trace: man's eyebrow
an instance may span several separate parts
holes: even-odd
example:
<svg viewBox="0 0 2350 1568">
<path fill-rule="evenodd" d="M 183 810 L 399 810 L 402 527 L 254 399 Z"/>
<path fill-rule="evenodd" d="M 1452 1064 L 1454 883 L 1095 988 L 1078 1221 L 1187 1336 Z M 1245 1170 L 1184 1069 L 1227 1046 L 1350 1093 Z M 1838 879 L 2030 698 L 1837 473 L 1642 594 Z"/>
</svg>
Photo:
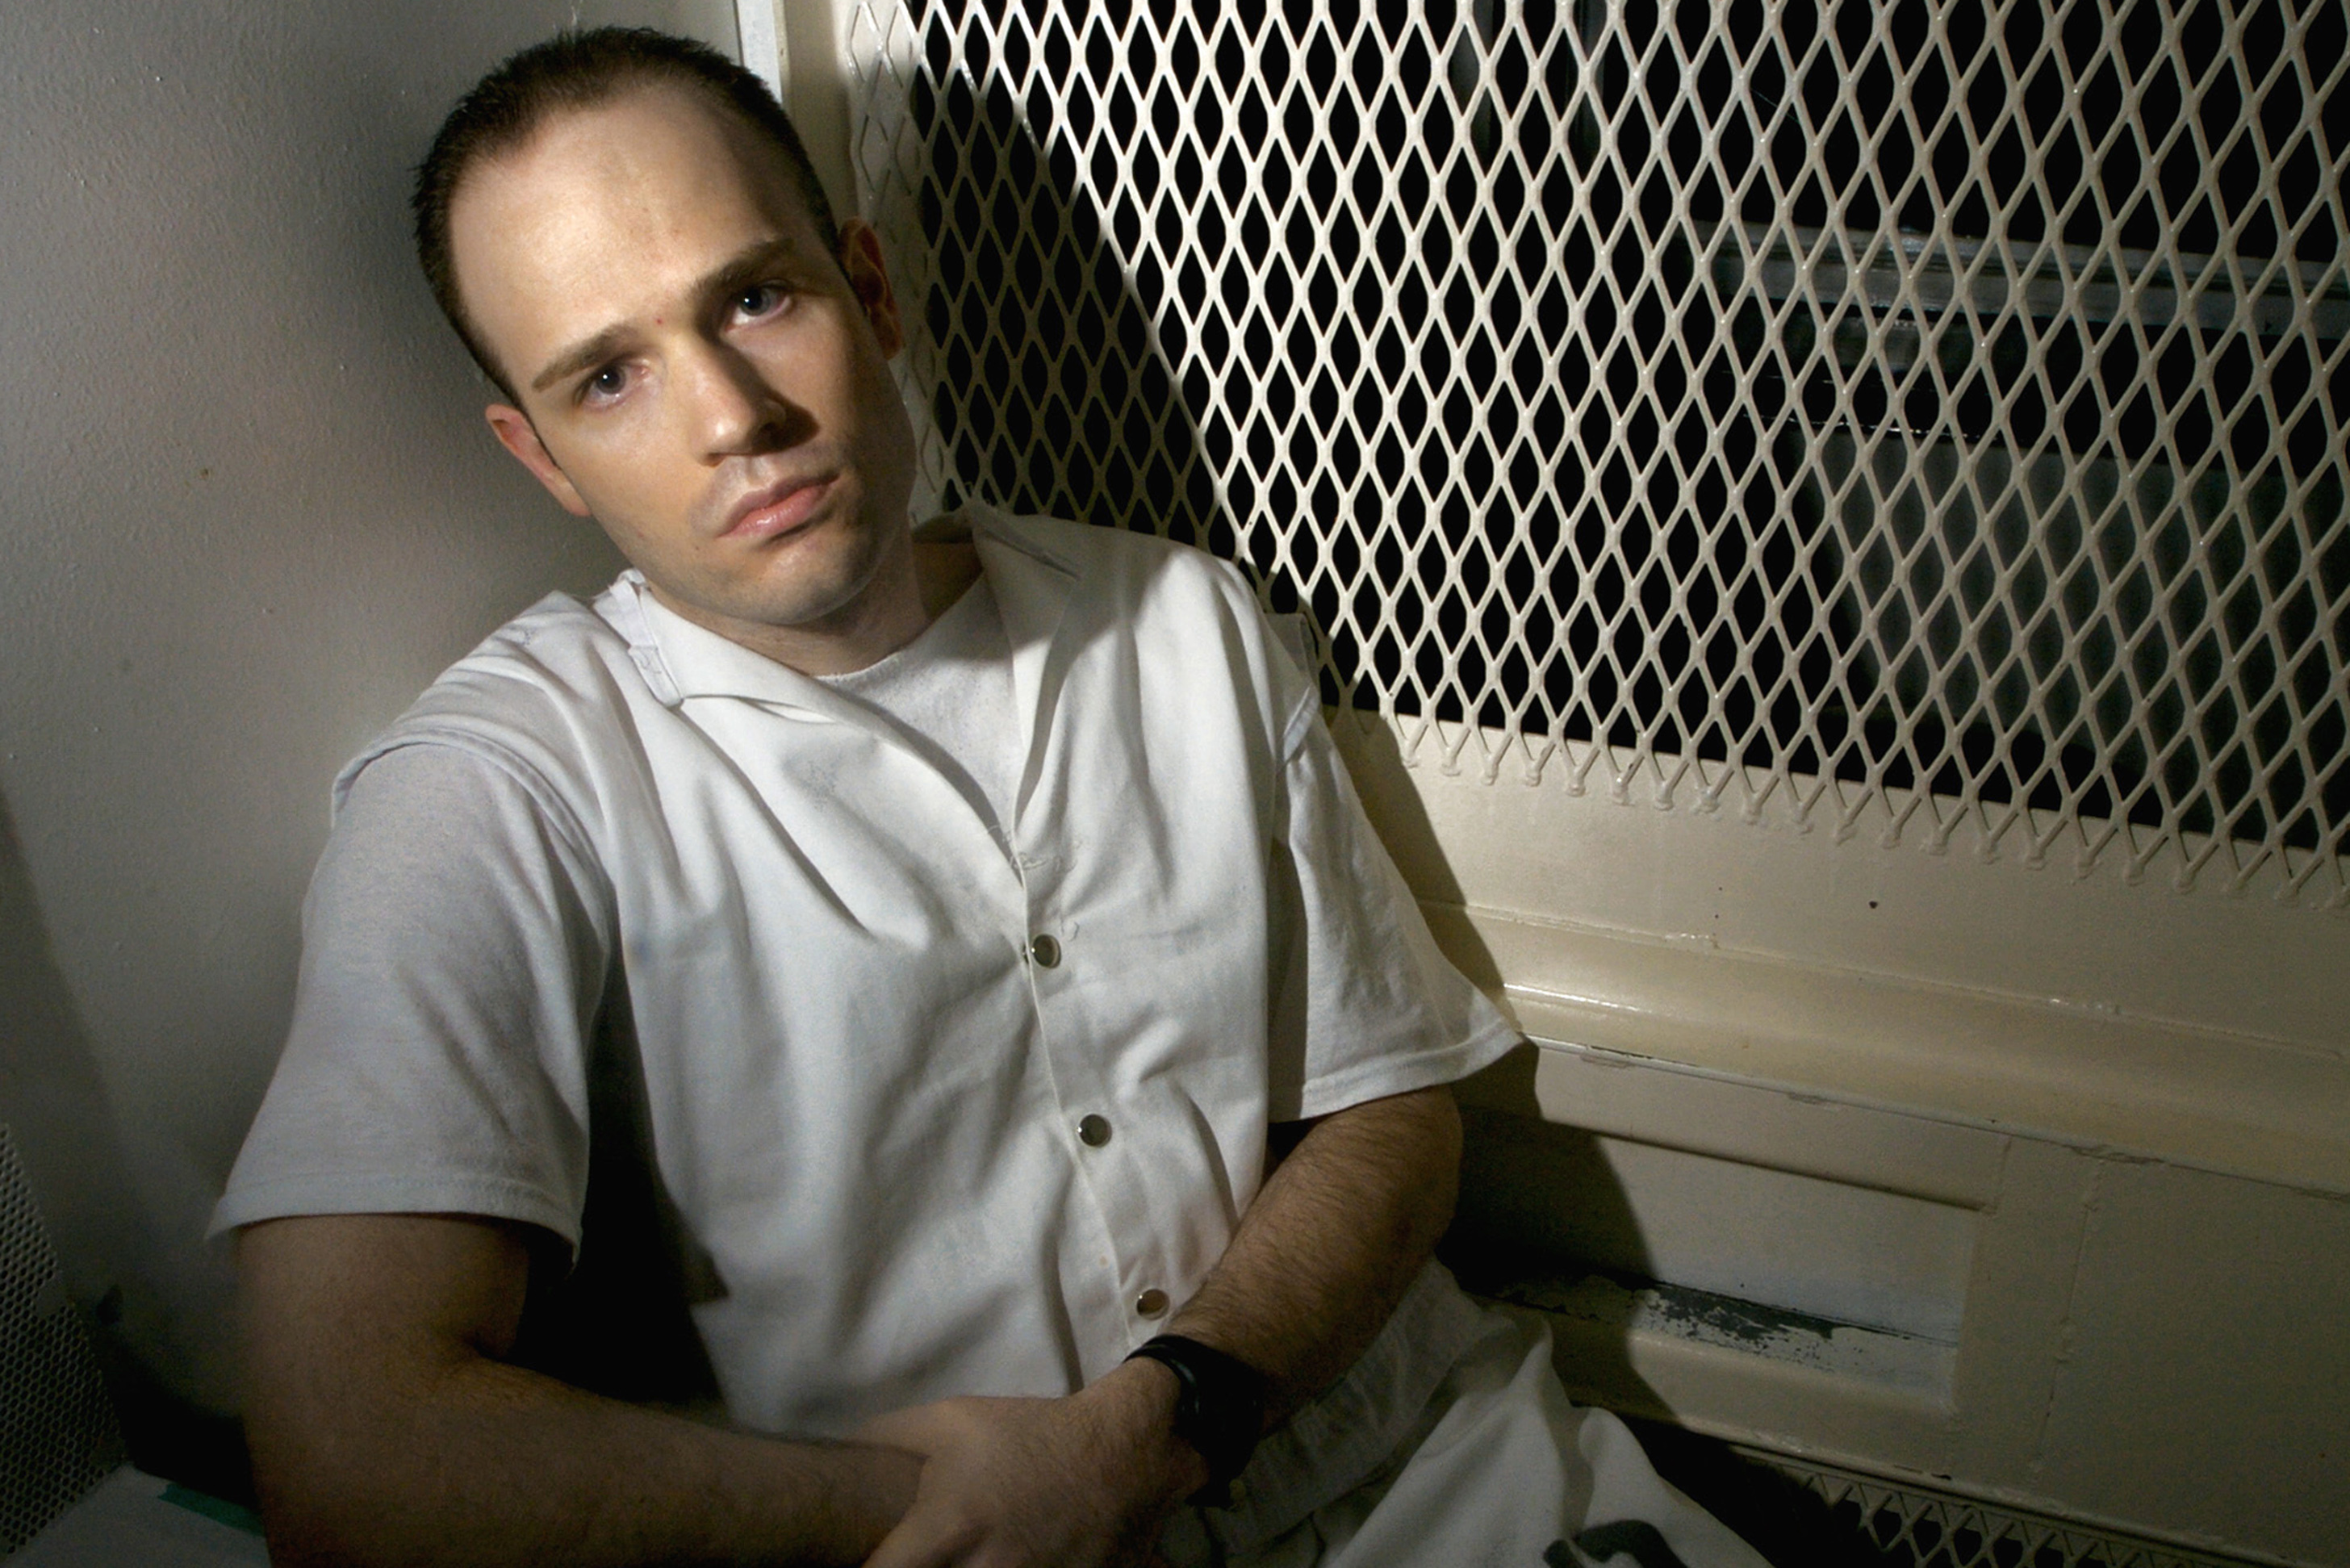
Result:
<svg viewBox="0 0 2350 1568">
<path fill-rule="evenodd" d="M 698 301 L 722 297 L 768 270 L 792 252 L 789 240 L 782 236 L 771 236 L 754 241 L 703 275 L 690 291 Z M 561 381 L 592 369 L 617 353 L 628 335 L 628 328 L 615 324 L 557 354 L 531 382 L 533 391 L 543 391 Z"/>
<path fill-rule="evenodd" d="M 616 352 L 626 336 L 625 328 L 615 325 L 559 353 L 531 382 L 533 391 L 543 391 L 558 382 L 596 367 Z"/>
<path fill-rule="evenodd" d="M 706 300 L 729 295 L 739 287 L 774 270 L 779 262 L 791 258 L 793 247 L 789 240 L 783 235 L 773 235 L 748 244 L 699 281 L 693 290 L 697 297 Z"/>
</svg>

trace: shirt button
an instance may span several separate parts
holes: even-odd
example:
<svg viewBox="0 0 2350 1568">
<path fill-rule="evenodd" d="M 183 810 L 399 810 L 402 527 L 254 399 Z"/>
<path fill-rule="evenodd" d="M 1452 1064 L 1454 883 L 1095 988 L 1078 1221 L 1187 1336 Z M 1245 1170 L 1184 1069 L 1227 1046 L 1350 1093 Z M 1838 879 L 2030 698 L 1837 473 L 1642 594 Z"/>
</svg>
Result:
<svg viewBox="0 0 2350 1568">
<path fill-rule="evenodd" d="M 1107 1119 L 1097 1114 L 1089 1114 L 1081 1118 L 1077 1125 L 1077 1136 L 1086 1146 L 1095 1148 L 1102 1147 L 1111 1140 L 1112 1127 Z"/>
<path fill-rule="evenodd" d="M 1031 956 L 1039 967 L 1048 969 L 1055 968 L 1061 960 L 1061 946 L 1055 938 L 1048 934 L 1039 934 L 1033 938 L 1030 947 Z"/>
<path fill-rule="evenodd" d="M 1164 1314 L 1169 1308 L 1170 1301 L 1166 1293 L 1157 1288 L 1150 1288 L 1142 1292 L 1136 1300 L 1135 1310 L 1140 1315 L 1147 1318 L 1156 1318 Z"/>
</svg>

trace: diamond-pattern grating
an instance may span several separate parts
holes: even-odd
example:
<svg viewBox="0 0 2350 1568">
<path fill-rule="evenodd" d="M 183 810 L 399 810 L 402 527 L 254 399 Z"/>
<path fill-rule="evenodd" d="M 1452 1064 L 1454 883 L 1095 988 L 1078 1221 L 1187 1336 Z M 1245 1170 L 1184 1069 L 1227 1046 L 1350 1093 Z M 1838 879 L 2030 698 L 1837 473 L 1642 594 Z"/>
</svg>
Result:
<svg viewBox="0 0 2350 1568">
<path fill-rule="evenodd" d="M 1399 723 L 1409 752 L 1502 779 L 1565 769 L 1572 786 L 1990 854 L 2253 886 L 2319 906 L 2350 903 L 2350 518 L 2345 517 L 2350 11 L 2340 0 L 1648 4 L 1648 0 L 1441 0 L 1097 7 L 1035 0 L 858 0 L 850 21 L 851 161 L 920 329 L 905 368 L 933 490 L 1191 538 L 1251 566 L 1275 608 L 1303 607 L 1326 639 L 1326 697 Z"/>
<path fill-rule="evenodd" d="M 0 1557 L 14 1552 L 97 1483 L 120 1461 L 121 1447 L 116 1419 L 83 1325 L 68 1303 L 61 1273 L 7 1128 L 0 1124 Z"/>
<path fill-rule="evenodd" d="M 1866 1556 L 1890 1568 L 2247 1568 L 2240 1560 L 2198 1553 L 1915 1487 L 1898 1486 L 1844 1470 L 1756 1449 L 1744 1449 L 1743 1457 L 1805 1490 L 1825 1505 L 1840 1536 L 1846 1530 Z M 1859 1554 L 1847 1551 L 1838 1560 L 1860 1561 Z"/>
</svg>

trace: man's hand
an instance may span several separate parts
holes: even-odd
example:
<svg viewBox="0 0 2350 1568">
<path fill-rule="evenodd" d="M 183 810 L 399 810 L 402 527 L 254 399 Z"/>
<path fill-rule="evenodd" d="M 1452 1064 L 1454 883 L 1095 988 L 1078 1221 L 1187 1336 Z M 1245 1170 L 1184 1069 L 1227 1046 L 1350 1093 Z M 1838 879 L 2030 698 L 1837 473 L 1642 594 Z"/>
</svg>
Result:
<svg viewBox="0 0 2350 1568">
<path fill-rule="evenodd" d="M 866 1568 L 1118 1568 L 1156 1563 L 1155 1542 L 1169 1514 L 1208 1480 L 1204 1460 L 1171 1433 L 1177 1386 L 1173 1374 L 1154 1362 L 1125 1362 L 1076 1395 L 1060 1398 L 960 1398 L 890 1414 L 862 1427 L 854 1440 L 907 1449 L 924 1460 L 913 1507 L 869 1559 Z"/>
<path fill-rule="evenodd" d="M 1457 1182 L 1461 1123 L 1449 1090 L 1434 1088 L 1372 1101 L 1331 1115 L 1304 1128 L 1243 1217 L 1233 1243 L 1170 1328 L 1233 1354 L 1268 1377 L 1268 1422 L 1279 1421 L 1349 1366 L 1377 1334 L 1450 1220 Z M 954 1399 L 883 1417 L 858 1430 L 854 1440 L 908 1450 L 924 1460 L 912 1508 L 868 1562 L 867 1568 L 1117 1568 L 1153 1563 L 1153 1545 L 1167 1517 L 1209 1479 L 1204 1459 L 1171 1432 L 1178 1386 L 1173 1372 L 1152 1360 L 1128 1361 L 1066 1399 Z"/>
</svg>

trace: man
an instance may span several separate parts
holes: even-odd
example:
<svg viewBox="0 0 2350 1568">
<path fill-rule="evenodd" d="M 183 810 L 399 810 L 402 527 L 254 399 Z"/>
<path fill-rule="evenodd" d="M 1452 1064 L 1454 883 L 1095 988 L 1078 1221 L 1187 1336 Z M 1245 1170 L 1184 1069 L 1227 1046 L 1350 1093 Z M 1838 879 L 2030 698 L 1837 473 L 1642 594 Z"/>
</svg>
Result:
<svg viewBox="0 0 2350 1568">
<path fill-rule="evenodd" d="M 526 50 L 458 106 L 419 176 L 419 247 L 442 304 L 503 395 L 486 412 L 495 436 L 571 512 L 598 520 L 634 566 L 590 607 L 556 597 L 502 628 L 345 771 L 336 831 L 313 886 L 293 1037 L 217 1219 L 243 1231 L 255 1475 L 280 1562 L 1059 1563 L 1567 1563 L 1588 1523 L 1653 1562 L 1753 1563 L 1733 1538 L 1658 1481 L 1617 1423 L 1565 1406 L 1540 1330 L 1472 1306 L 1428 1259 L 1451 1208 L 1459 1127 L 1445 1085 L 1511 1045 L 1503 1020 L 1443 961 L 1364 822 L 1321 725 L 1315 693 L 1228 567 L 1155 541 L 973 508 L 910 530 L 913 442 L 888 368 L 903 331 L 873 231 L 834 222 L 787 122 L 755 81 L 705 50 L 645 33 L 597 32 Z M 597 1086 L 619 1062 L 658 1199 L 701 1280 L 691 1310 L 733 1424 L 728 1428 L 597 1397 L 520 1364 L 525 1308 L 580 1246 L 591 1149 L 615 1135 Z"/>
</svg>

